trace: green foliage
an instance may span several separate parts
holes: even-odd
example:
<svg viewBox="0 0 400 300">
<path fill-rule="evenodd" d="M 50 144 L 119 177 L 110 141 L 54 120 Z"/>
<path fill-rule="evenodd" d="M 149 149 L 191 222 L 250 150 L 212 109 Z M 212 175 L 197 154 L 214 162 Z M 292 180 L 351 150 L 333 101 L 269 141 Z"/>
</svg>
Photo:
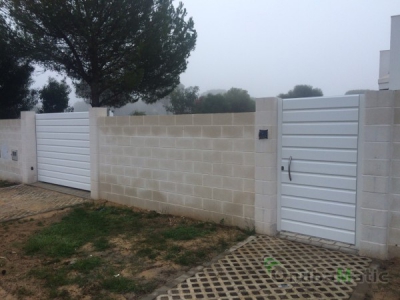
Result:
<svg viewBox="0 0 400 300">
<path fill-rule="evenodd" d="M 290 98 L 299 98 L 314 97 L 318 97 L 323 96 L 323 93 L 321 89 L 317 88 L 313 88 L 312 86 L 308 85 L 296 85 L 293 90 L 291 90 L 286 94 L 279 94 L 278 97 L 283 99 Z"/>
<path fill-rule="evenodd" d="M 208 234 L 216 229 L 212 224 L 205 226 L 203 222 L 199 224 L 195 225 L 181 225 L 175 228 L 169 229 L 163 232 L 162 235 L 166 238 L 176 240 L 191 240 Z"/>
<path fill-rule="evenodd" d="M 198 86 L 185 88 L 183 85 L 179 85 L 169 96 L 170 101 L 169 105 L 165 106 L 166 110 L 174 114 L 189 114 L 193 113 L 193 107 L 195 103 L 199 96 L 199 90 Z"/>
<path fill-rule="evenodd" d="M 131 115 L 132 116 L 144 116 L 147 114 L 144 112 L 135 110 Z"/>
<path fill-rule="evenodd" d="M 31 77 L 34 70 L 29 60 L 22 59 L 18 52 L 11 33 L 7 27 L 5 21 L 0 14 L 0 119 L 9 119 L 20 118 L 20 111 L 30 111 L 37 103 L 37 91 L 28 89 L 33 81 Z"/>
<path fill-rule="evenodd" d="M 118 293 L 139 292 L 146 292 L 147 290 L 151 290 L 148 286 L 144 285 L 137 284 L 136 282 L 130 279 L 120 276 L 118 277 L 113 277 L 106 279 L 103 280 L 102 285 L 103 288 L 111 292 Z"/>
<path fill-rule="evenodd" d="M 193 109 L 194 113 L 230 113 L 251 112 L 255 112 L 255 101 L 251 99 L 251 98 L 247 91 L 237 88 L 233 88 L 224 94 L 209 94 L 205 96 L 201 97 L 196 101 Z"/>
<path fill-rule="evenodd" d="M 345 95 L 353 95 L 364 94 L 369 91 L 371 90 L 365 89 L 360 89 L 358 90 L 350 90 L 345 93 Z"/>
<path fill-rule="evenodd" d="M 68 106 L 69 100 L 69 94 L 71 90 L 69 86 L 64 79 L 60 82 L 53 78 L 49 77 L 48 82 L 39 92 L 39 96 L 42 102 L 42 107 L 39 113 L 59 113 L 64 112 L 70 107 Z"/>
<path fill-rule="evenodd" d="M 148 103 L 152 103 L 170 94 L 179 83 L 179 75 L 186 70 L 188 57 L 195 47 L 197 36 L 192 18 L 187 19 L 187 13 L 182 3 L 174 7 L 173 0 L 115 0 L 111 1 L 85 0 L 80 1 L 70 0 L 35 1 L 27 0 L 1 0 L 3 11 L 10 22 L 9 29 L 15 33 L 19 42 L 19 48 L 37 63 L 51 70 L 65 73 L 75 81 L 85 83 L 89 88 L 89 102 L 94 107 L 104 106 L 119 107 L 129 102 L 134 102 L 139 98 Z"/>
<path fill-rule="evenodd" d="M 80 247 L 89 242 L 91 242 L 105 236 L 111 232 L 117 232 L 126 226 L 131 229 L 140 227 L 140 215 L 133 212 L 124 212 L 110 207 L 106 207 L 100 210 L 90 210 L 82 208 L 77 208 L 70 214 L 63 219 L 62 222 L 51 225 L 29 239 L 25 247 L 26 252 L 29 254 L 41 253 L 51 257 L 67 257 L 73 255 Z"/>
<path fill-rule="evenodd" d="M 96 257 L 91 257 L 84 259 L 80 259 L 70 266 L 70 269 L 77 271 L 84 274 L 88 274 L 89 273 L 93 270 L 97 268 L 102 265 L 102 261 L 100 258 Z"/>
</svg>

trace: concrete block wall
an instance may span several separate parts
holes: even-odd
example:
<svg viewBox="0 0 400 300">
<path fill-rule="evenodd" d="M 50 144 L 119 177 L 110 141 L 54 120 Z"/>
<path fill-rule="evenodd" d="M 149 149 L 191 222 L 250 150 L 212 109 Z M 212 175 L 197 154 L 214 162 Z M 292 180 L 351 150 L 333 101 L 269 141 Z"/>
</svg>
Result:
<svg viewBox="0 0 400 300">
<path fill-rule="evenodd" d="M 363 169 L 363 183 L 360 207 L 361 211 L 360 231 L 361 237 L 359 248 L 361 255 L 382 259 L 386 259 L 395 256 L 400 256 L 400 150 L 400 105 L 400 91 L 388 91 L 370 91 L 365 96 L 365 120 L 363 127 L 364 131 L 363 140 L 363 163 L 359 167 Z"/>
<path fill-rule="evenodd" d="M 22 148 L 21 137 L 22 139 L 21 128 L 21 119 L 16 119 L 14 120 L 0 120 L 0 155 L 1 153 L 0 162 L 0 179 L 18 182 L 22 182 L 22 161 L 13 161 L 11 158 L 11 150 L 17 150 L 19 154 L 21 154 Z"/>
<path fill-rule="evenodd" d="M 21 112 L 21 119 L 5 120 L 0 120 L 0 151 L 1 155 L 0 160 L 0 179 L 25 183 L 32 183 L 37 181 L 37 165 L 36 142 L 35 112 Z M 16 150 L 18 154 L 18 161 L 13 161 L 11 155 L 12 150 Z"/>
<path fill-rule="evenodd" d="M 255 113 L 240 113 L 234 114 L 181 115 L 169 116 L 99 117 L 99 193 L 100 198 L 123 204 L 130 205 L 146 209 L 218 222 L 222 220 L 226 224 L 244 227 L 254 227 L 255 175 Z"/>
<path fill-rule="evenodd" d="M 400 257 L 400 91 L 396 91 L 394 94 L 394 122 L 392 140 L 393 141 L 391 150 L 392 152 L 391 175 L 391 195 L 389 211 L 389 232 L 388 245 L 389 257 Z"/>
<path fill-rule="evenodd" d="M 256 100 L 256 116 L 255 127 L 256 131 L 255 148 L 255 180 L 255 190 L 256 194 L 255 199 L 255 216 L 256 232 L 264 234 L 273 235 L 277 234 L 277 164 L 278 156 L 277 151 L 278 129 L 278 98 L 261 98 Z M 258 139 L 258 134 L 259 130 L 268 130 L 268 139 Z"/>
</svg>

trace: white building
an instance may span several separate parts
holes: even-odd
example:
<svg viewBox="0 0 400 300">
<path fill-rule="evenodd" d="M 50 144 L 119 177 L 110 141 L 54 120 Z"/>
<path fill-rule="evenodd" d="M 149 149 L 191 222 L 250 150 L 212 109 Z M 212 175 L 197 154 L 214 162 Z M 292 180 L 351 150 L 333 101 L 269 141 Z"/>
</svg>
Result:
<svg viewBox="0 0 400 300">
<path fill-rule="evenodd" d="M 392 16 L 391 25 L 391 35 L 390 50 L 381 51 L 380 56 L 379 81 L 378 81 L 380 90 L 400 90 L 400 15 L 396 16 Z"/>
</svg>

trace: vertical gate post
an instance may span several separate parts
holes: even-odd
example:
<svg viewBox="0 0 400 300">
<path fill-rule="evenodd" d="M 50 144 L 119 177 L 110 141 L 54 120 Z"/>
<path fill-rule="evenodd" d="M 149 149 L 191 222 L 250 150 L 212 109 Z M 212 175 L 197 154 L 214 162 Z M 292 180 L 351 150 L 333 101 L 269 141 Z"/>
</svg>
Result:
<svg viewBox="0 0 400 300">
<path fill-rule="evenodd" d="M 99 155 L 98 126 L 99 126 L 98 119 L 100 117 L 107 117 L 107 108 L 90 108 L 89 113 L 90 137 L 89 135 L 90 141 L 90 162 L 91 194 L 91 199 L 99 199 Z"/>
<path fill-rule="evenodd" d="M 33 183 L 37 181 L 37 153 L 36 130 L 36 113 L 32 111 L 25 111 L 21 113 L 21 153 L 17 153 L 18 157 L 21 161 L 22 165 L 21 176 L 22 174 L 22 183 L 29 184 Z"/>
<path fill-rule="evenodd" d="M 278 186 L 277 177 L 277 169 L 278 155 L 277 151 L 278 133 L 278 98 L 263 98 L 261 99 L 256 99 L 255 148 L 255 189 L 256 193 L 255 200 L 255 216 L 256 232 L 261 234 L 274 235 L 277 233 L 277 190 Z M 263 137 L 263 130 L 266 135 L 265 130 L 268 130 L 268 134 Z"/>
</svg>

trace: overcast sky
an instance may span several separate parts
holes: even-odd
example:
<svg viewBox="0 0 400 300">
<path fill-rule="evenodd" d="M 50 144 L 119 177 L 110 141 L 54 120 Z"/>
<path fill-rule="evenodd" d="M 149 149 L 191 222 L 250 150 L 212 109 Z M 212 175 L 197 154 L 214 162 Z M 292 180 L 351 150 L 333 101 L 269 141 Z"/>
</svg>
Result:
<svg viewBox="0 0 400 300">
<path fill-rule="evenodd" d="M 227 89 L 234 87 L 247 89 L 252 97 L 275 96 L 292 88 L 297 84 L 308 84 L 322 89 L 325 95 L 341 95 L 351 89 L 378 89 L 379 50 L 390 49 L 390 16 L 400 14 L 400 0 L 224 0 L 182 0 L 189 16 L 193 17 L 198 35 L 197 45 L 189 60 L 188 70 L 181 76 L 181 83 L 187 86 L 199 85 L 201 92 L 213 89 Z M 42 86 L 46 81 L 49 73 L 37 75 L 35 87 Z"/>
</svg>

